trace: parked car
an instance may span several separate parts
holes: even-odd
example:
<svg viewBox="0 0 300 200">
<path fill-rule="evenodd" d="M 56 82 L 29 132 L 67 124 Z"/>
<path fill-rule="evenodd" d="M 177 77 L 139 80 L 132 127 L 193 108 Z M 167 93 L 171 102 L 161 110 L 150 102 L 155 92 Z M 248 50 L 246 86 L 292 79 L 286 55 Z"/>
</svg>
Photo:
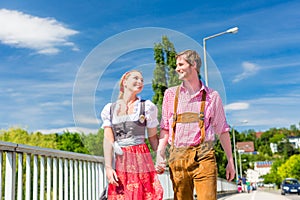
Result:
<svg viewBox="0 0 300 200">
<path fill-rule="evenodd" d="M 285 179 L 284 179 L 281 185 L 281 193 L 282 195 L 289 194 L 294 194 L 292 193 L 300 195 L 300 184 L 298 180 L 294 178 L 287 178 Z"/>
</svg>

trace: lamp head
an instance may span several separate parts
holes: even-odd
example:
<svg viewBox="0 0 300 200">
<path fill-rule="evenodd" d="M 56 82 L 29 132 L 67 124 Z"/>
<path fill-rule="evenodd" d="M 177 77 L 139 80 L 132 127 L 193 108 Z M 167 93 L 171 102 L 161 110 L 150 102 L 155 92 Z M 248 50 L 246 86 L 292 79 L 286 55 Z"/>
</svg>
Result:
<svg viewBox="0 0 300 200">
<path fill-rule="evenodd" d="M 231 28 L 226 31 L 228 33 L 237 33 L 238 31 L 238 27 L 233 27 L 235 28 Z"/>
</svg>

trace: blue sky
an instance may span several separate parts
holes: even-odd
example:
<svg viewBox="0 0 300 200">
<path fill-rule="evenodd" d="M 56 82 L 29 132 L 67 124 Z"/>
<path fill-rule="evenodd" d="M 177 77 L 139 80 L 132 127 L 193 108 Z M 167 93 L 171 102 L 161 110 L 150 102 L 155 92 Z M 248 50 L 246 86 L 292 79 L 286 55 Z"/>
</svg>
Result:
<svg viewBox="0 0 300 200">
<path fill-rule="evenodd" d="M 209 85 L 220 92 L 225 107 L 228 123 L 240 130 L 253 129 L 257 131 L 264 131 L 270 128 L 290 127 L 291 124 L 299 127 L 300 117 L 299 107 L 300 103 L 300 25 L 299 1 L 276 0 L 262 1 L 185 1 L 179 4 L 172 1 L 119 1 L 87 0 L 61 1 L 29 0 L 25 1 L 3 0 L 0 5 L 0 129 L 7 129 L 11 127 L 20 127 L 30 131 L 54 132 L 65 128 L 92 131 L 100 127 L 101 121 L 99 115 L 104 105 L 115 99 L 117 92 L 117 81 L 124 72 L 131 69 L 138 69 L 143 72 L 146 85 L 141 95 L 145 98 L 152 98 L 151 86 L 152 74 L 155 64 L 153 58 L 153 44 L 159 42 L 162 35 L 167 35 L 174 44 L 177 52 L 188 48 L 196 49 L 203 56 L 202 39 L 236 26 L 240 29 L 237 34 L 225 34 L 207 41 Z"/>
</svg>

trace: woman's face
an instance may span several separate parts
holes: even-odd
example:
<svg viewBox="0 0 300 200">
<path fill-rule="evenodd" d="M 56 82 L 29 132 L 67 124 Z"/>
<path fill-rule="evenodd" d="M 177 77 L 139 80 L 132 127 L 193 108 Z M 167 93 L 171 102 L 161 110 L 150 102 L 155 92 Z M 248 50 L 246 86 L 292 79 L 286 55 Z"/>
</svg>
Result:
<svg viewBox="0 0 300 200">
<path fill-rule="evenodd" d="M 139 72 L 137 72 L 133 71 L 135 72 L 130 72 L 130 73 L 127 78 L 124 82 L 124 86 L 125 90 L 128 90 L 136 94 L 137 94 L 141 92 L 144 86 L 144 82 L 142 74 Z"/>
</svg>

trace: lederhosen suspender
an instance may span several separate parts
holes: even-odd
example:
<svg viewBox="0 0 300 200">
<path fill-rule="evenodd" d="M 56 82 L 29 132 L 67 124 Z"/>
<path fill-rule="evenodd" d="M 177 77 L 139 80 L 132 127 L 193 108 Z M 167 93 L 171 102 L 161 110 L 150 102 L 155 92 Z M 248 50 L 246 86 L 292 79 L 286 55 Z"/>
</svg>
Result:
<svg viewBox="0 0 300 200">
<path fill-rule="evenodd" d="M 206 92 L 204 89 L 203 92 L 201 101 L 200 112 L 201 113 L 187 112 L 181 114 L 177 114 L 178 98 L 179 94 L 180 86 L 178 86 L 176 91 L 174 103 L 174 110 L 173 119 L 172 130 L 173 128 L 172 135 L 172 148 L 174 145 L 175 135 L 176 127 L 176 123 L 186 123 L 199 122 L 199 127 L 201 131 L 201 139 L 200 143 L 203 143 L 205 139 L 205 132 L 204 117 L 204 113 L 206 97 Z"/>
</svg>

